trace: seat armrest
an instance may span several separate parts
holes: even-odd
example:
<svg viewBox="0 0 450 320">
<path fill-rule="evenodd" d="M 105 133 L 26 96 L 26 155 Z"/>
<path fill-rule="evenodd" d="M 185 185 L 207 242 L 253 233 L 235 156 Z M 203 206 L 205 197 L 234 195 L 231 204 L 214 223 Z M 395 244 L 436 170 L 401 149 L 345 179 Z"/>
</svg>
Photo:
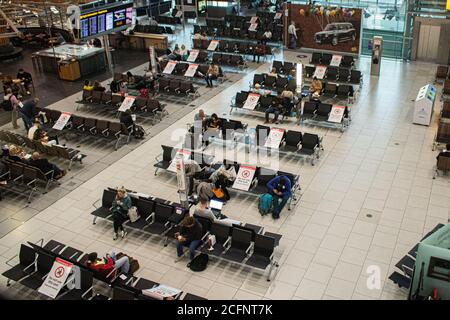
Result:
<svg viewBox="0 0 450 320">
<path fill-rule="evenodd" d="M 223 245 L 224 247 L 225 249 L 230 242 L 231 240 L 231 237 L 228 237 L 228 238 Z"/>
<path fill-rule="evenodd" d="M 33 180 L 26 184 L 29 186 L 37 181 L 35 180 L 37 179 L 33 179 Z"/>
<path fill-rule="evenodd" d="M 204 241 L 210 234 L 209 230 L 201 239 L 201 241 Z"/>
<path fill-rule="evenodd" d="M 11 265 L 10 262 L 11 261 L 17 257 L 19 255 L 17 254 L 16 254 L 13 256 L 5 262 L 8 266 L 13 267 L 15 266 L 13 265 Z M 35 263 L 31 264 L 32 265 Z"/>
<path fill-rule="evenodd" d="M 246 250 L 245 252 L 248 256 L 249 254 L 252 249 L 254 245 L 252 242 Z"/>
<path fill-rule="evenodd" d="M 94 206 L 95 209 L 99 209 L 100 207 L 97 206 L 97 203 L 102 200 L 100 199 L 97 200 L 91 205 Z"/>
</svg>

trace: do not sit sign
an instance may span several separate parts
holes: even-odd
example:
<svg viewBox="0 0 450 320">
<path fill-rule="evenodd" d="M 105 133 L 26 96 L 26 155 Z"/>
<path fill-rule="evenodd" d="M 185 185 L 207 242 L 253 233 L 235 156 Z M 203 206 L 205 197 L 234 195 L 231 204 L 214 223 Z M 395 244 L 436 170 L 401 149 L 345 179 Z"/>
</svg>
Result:
<svg viewBox="0 0 450 320">
<path fill-rule="evenodd" d="M 54 299 L 58 294 L 64 286 L 69 274 L 72 270 L 73 264 L 59 258 L 56 258 L 51 270 L 50 271 L 45 280 L 41 286 L 38 291 L 43 294 L 48 296 Z"/>
</svg>

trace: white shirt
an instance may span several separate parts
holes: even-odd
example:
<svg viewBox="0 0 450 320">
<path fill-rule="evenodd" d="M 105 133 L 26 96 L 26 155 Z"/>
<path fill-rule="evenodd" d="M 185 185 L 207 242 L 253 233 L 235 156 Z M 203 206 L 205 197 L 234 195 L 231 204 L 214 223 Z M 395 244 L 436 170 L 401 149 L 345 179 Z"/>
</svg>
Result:
<svg viewBox="0 0 450 320">
<path fill-rule="evenodd" d="M 291 24 L 288 28 L 288 33 L 295 36 L 296 39 L 297 37 L 295 25 L 293 25 Z"/>
</svg>

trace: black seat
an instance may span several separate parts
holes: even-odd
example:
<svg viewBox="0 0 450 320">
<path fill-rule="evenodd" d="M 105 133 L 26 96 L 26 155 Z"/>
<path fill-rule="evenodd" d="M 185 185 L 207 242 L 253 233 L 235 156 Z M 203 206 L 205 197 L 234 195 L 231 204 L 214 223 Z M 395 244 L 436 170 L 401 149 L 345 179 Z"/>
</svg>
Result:
<svg viewBox="0 0 450 320">
<path fill-rule="evenodd" d="M 264 85 L 266 86 L 264 87 L 270 88 L 274 88 L 276 85 L 277 81 L 277 77 L 266 75 Z"/>
<path fill-rule="evenodd" d="M 350 83 L 355 84 L 360 84 L 362 78 L 361 71 L 357 70 L 351 70 L 350 81 Z"/>
<path fill-rule="evenodd" d="M 262 194 L 267 192 L 267 183 L 277 175 L 276 171 L 271 169 L 261 168 L 258 172 L 257 179 L 257 183 L 256 185 L 251 191 L 256 194 Z"/>
<path fill-rule="evenodd" d="M 252 237 L 253 235 L 251 231 L 245 230 L 242 228 L 233 227 L 232 230 L 231 240 L 231 244 L 229 248 L 222 256 L 224 258 L 237 262 L 243 262 L 244 260 L 249 254 L 251 247 Z"/>
<path fill-rule="evenodd" d="M 114 286 L 112 300 L 134 300 L 135 298 L 135 292 L 127 289 L 120 286 Z"/>
<path fill-rule="evenodd" d="M 289 152 L 295 152 L 300 149 L 300 145 L 302 141 L 302 133 L 298 131 L 290 130 L 286 132 L 286 133 L 284 141 L 286 143 L 282 146 L 281 150 L 283 150 Z"/>
<path fill-rule="evenodd" d="M 261 86 L 264 85 L 264 74 L 255 74 L 253 80 L 253 86 L 257 85 L 255 84 L 260 84 Z"/>
<path fill-rule="evenodd" d="M 17 282 L 29 275 L 33 273 L 35 270 L 36 251 L 32 248 L 24 244 L 21 244 L 19 255 L 19 263 L 10 269 L 1 274 L 9 280 Z"/>
<path fill-rule="evenodd" d="M 264 146 L 268 136 L 269 136 L 270 131 L 270 127 L 261 125 L 257 125 L 256 128 L 256 145 L 259 146 Z"/>
<path fill-rule="evenodd" d="M 38 255 L 36 266 L 37 268 L 36 272 L 25 278 L 20 281 L 21 284 L 31 289 L 36 290 L 41 286 L 44 281 L 45 277 L 50 271 L 54 263 L 55 257 L 45 253 L 41 252 Z"/>
<path fill-rule="evenodd" d="M 273 63 L 272 67 L 275 68 L 277 73 L 282 73 L 283 71 L 283 63 L 280 61 L 274 60 Z"/>
<path fill-rule="evenodd" d="M 332 104 L 320 103 L 319 104 L 317 111 L 317 119 L 320 120 L 327 120 L 332 109 Z"/>
<path fill-rule="evenodd" d="M 242 108 L 246 101 L 248 96 L 248 92 L 238 92 L 236 95 L 234 106 L 234 107 L 238 108 Z"/>
<path fill-rule="evenodd" d="M 274 238 L 259 234 L 255 234 L 254 243 L 254 248 L 253 253 L 250 258 L 246 262 L 246 264 L 260 269 L 266 269 L 268 265 L 272 264 L 272 257 L 276 243 Z"/>
<path fill-rule="evenodd" d="M 305 101 L 302 115 L 304 118 L 309 117 L 314 117 L 316 113 L 317 107 L 318 106 L 317 102 L 311 101 Z"/>
<path fill-rule="evenodd" d="M 348 98 L 351 94 L 351 86 L 347 85 L 339 85 L 337 89 L 337 93 L 336 94 L 338 98 L 343 99 L 348 99 Z"/>
<path fill-rule="evenodd" d="M 313 52 L 312 57 L 310 62 L 312 63 L 310 64 L 319 64 L 321 63 L 322 53 L 318 52 Z"/>
<path fill-rule="evenodd" d="M 74 288 L 57 297 L 56 300 L 76 300 L 87 299 L 92 297 L 92 292 L 93 281 L 94 277 L 91 271 L 84 267 L 79 267 L 80 275 L 80 288 Z M 91 293 L 89 296 L 89 290 Z"/>
<path fill-rule="evenodd" d="M 91 213 L 93 215 L 96 217 L 104 218 L 104 219 L 111 215 L 110 209 L 112 205 L 113 200 L 114 200 L 116 195 L 114 191 L 109 190 L 105 189 L 103 193 L 102 200 L 102 206 Z"/>
<path fill-rule="evenodd" d="M 323 52 L 321 60 L 321 64 L 328 66 L 330 63 L 332 59 L 332 54 L 324 53 Z"/>
<path fill-rule="evenodd" d="M 210 228 L 210 234 L 215 236 L 216 238 L 216 243 L 214 246 L 214 250 L 209 251 L 207 247 L 202 247 L 202 252 L 213 255 L 217 256 L 221 255 L 224 251 L 227 244 L 228 243 L 231 230 L 231 227 L 224 224 L 218 223 L 212 223 L 211 227 Z"/>
<path fill-rule="evenodd" d="M 342 82 L 348 82 L 350 79 L 350 70 L 347 68 L 339 68 L 339 81 Z"/>
<path fill-rule="evenodd" d="M 139 290 L 143 290 L 150 289 L 154 287 L 160 285 L 156 282 L 154 282 L 150 280 L 148 280 L 144 278 L 139 278 L 134 285 L 135 288 Z"/>
<path fill-rule="evenodd" d="M 323 96 L 332 98 L 336 96 L 337 88 L 338 88 L 336 84 L 330 83 L 326 83 L 325 87 L 323 91 Z"/>
<path fill-rule="evenodd" d="M 154 212 L 150 219 L 150 224 L 144 228 L 151 233 L 157 234 L 161 235 L 162 234 L 170 229 L 167 225 L 169 219 L 175 211 L 173 206 L 160 203 L 155 203 L 154 208 Z"/>
<path fill-rule="evenodd" d="M 347 68 L 351 68 L 353 66 L 354 62 L 354 58 L 351 56 L 344 55 L 341 61 L 340 66 L 341 67 Z"/>
<path fill-rule="evenodd" d="M 154 164 L 156 165 L 153 165 L 157 168 L 165 169 L 169 168 L 170 164 L 171 161 L 174 155 L 174 148 L 169 146 L 161 145 L 161 146 L 163 150 L 162 156 L 162 160 Z"/>
<path fill-rule="evenodd" d="M 326 79 L 333 81 L 335 81 L 339 79 L 339 72 L 337 67 L 336 67 L 331 66 L 327 68 L 326 77 Z"/>
<path fill-rule="evenodd" d="M 82 251 L 77 249 L 70 246 L 67 246 L 60 254 L 60 256 L 66 260 L 67 260 L 74 263 L 75 262 L 80 258 L 83 253 Z"/>
<path fill-rule="evenodd" d="M 306 155 L 312 155 L 315 153 L 315 149 L 319 147 L 319 145 L 320 141 L 318 135 L 314 134 L 307 133 L 303 133 L 301 148 L 298 152 L 301 154 Z"/>
</svg>

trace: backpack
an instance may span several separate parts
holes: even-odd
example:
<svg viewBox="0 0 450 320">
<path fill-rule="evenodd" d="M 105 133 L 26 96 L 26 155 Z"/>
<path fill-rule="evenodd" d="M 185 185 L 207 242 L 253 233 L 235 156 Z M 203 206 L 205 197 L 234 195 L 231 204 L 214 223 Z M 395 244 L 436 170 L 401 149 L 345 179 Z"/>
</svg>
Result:
<svg viewBox="0 0 450 320">
<path fill-rule="evenodd" d="M 261 215 L 265 215 L 269 213 L 271 211 L 272 207 L 272 195 L 268 193 L 264 193 L 266 194 L 262 194 L 259 198 L 259 201 L 258 208 Z"/>
<path fill-rule="evenodd" d="M 197 272 L 204 271 L 206 268 L 209 260 L 209 256 L 206 254 L 202 253 L 197 256 L 187 265 L 192 271 Z"/>
<path fill-rule="evenodd" d="M 6 111 L 12 111 L 13 108 L 12 105 L 11 99 L 12 95 L 7 99 L 2 101 L 1 105 L 5 112 Z"/>
</svg>

